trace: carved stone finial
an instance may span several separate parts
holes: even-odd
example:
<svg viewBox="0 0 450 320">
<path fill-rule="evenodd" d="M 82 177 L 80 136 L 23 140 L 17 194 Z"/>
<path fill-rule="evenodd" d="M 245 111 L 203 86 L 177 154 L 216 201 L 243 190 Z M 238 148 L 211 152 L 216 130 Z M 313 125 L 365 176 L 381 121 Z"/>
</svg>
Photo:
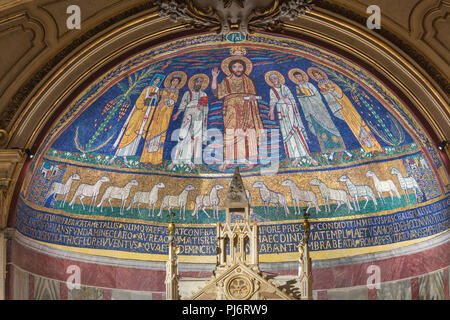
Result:
<svg viewBox="0 0 450 320">
<path fill-rule="evenodd" d="M 169 234 L 168 241 L 169 239 L 168 248 L 168 259 L 166 263 L 166 277 L 165 281 L 166 287 L 166 300 L 180 300 L 179 289 L 178 263 L 177 253 L 178 255 L 178 247 L 174 245 L 174 237 L 173 232 L 175 229 L 175 225 L 173 222 L 173 218 L 175 214 L 172 210 L 169 210 L 169 214 L 171 217 L 170 223 L 168 224 Z"/>
<path fill-rule="evenodd" d="M 239 204 L 243 206 L 241 207 L 246 207 L 248 204 L 248 200 L 246 194 L 245 189 L 242 178 L 240 174 L 239 168 L 240 167 L 236 166 L 234 174 L 225 200 L 225 204 L 226 206 Z"/>
</svg>

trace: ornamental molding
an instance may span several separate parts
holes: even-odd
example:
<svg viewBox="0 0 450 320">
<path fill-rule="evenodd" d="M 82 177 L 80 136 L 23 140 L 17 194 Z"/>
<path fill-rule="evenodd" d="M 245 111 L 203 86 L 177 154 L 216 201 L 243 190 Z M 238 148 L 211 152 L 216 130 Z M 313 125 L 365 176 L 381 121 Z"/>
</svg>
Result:
<svg viewBox="0 0 450 320">
<path fill-rule="evenodd" d="M 107 20 L 97 24 L 92 24 L 96 27 L 75 35 L 75 39 L 67 43 L 58 39 L 58 51 L 51 50 L 51 59 L 45 58 L 46 63 L 37 69 L 28 68 L 21 81 L 13 74 L 8 74 L 4 79 L 15 79 L 14 86 L 18 88 L 3 96 L 5 102 L 0 109 L 0 129 L 4 130 L 0 135 L 0 148 L 5 148 L 10 145 L 24 147 L 24 140 L 31 139 L 30 133 L 41 129 L 28 124 L 28 109 L 52 105 L 52 101 L 47 101 L 41 106 L 26 104 L 32 96 L 32 92 L 38 91 L 45 83 L 45 79 L 51 76 L 55 70 L 60 70 L 65 66 L 64 62 L 74 53 L 84 49 L 91 40 L 98 39 L 110 28 L 141 15 L 145 12 L 149 12 L 157 14 L 158 8 L 155 1 L 146 1 L 142 3 L 136 0 L 136 5 L 122 11 L 110 12 Z M 411 46 L 403 37 L 399 37 L 384 28 L 376 32 L 382 37 L 386 39 L 407 55 L 407 57 L 414 61 L 414 68 L 420 68 L 435 82 L 440 95 L 450 92 L 450 86 L 448 80 L 432 61 L 432 57 L 420 54 L 416 46 Z M 329 23 L 330 19 L 326 12 L 332 12 L 334 17 L 343 18 L 350 20 L 363 28 L 366 23 L 366 17 L 362 14 L 326 0 L 315 0 L 314 5 L 314 11 L 317 7 L 321 12 L 326 14 L 324 22 Z M 440 126 L 446 129 L 446 123 L 443 119 L 441 105 L 434 96 L 428 100 L 429 93 L 424 93 L 423 88 L 410 83 L 413 92 L 417 92 L 422 94 L 421 98 L 417 100 L 433 109 L 436 119 Z M 209 0 L 195 0 L 195 2 L 212 3 L 225 3 L 231 6 L 238 6 L 238 0 Z M 167 26 L 157 19 L 156 24 L 162 28 L 155 30 L 151 29 L 150 33 L 166 31 Z M 336 26 L 336 30 L 329 31 L 336 37 L 342 37 L 340 28 Z M 274 1 L 268 0 L 259 0 L 260 7 Z M 19 14 L 23 7 L 18 6 L 9 8 Z M 40 57 L 33 59 L 33 65 L 39 65 Z M 433 130 L 439 133 L 441 132 L 433 123 Z M 281 32 L 287 29 L 280 23 Z M 394 74 L 402 74 L 401 70 L 395 70 Z M 295 20 L 292 25 L 298 25 L 299 21 Z M 243 5 L 251 0 L 242 0 Z M 36 14 L 32 14 L 33 18 L 38 19 Z M 428 84 L 427 89 L 434 90 Z M 271 31 L 267 25 L 265 30 Z M 358 40 L 354 41 L 356 48 Z M 35 97 L 40 102 L 41 97 Z M 219 24 L 215 29 L 220 30 Z M 82 68 L 89 70 L 89 66 Z M 59 96 L 56 92 L 52 96 Z M 24 130 L 17 130 L 20 126 Z M 306 30 L 311 27 L 305 26 Z"/>
<path fill-rule="evenodd" d="M 312 10 L 313 0 L 216 0 L 212 1 L 198 0 L 189 0 L 185 1 L 177 0 L 157 0 L 156 4 L 158 8 L 158 12 L 161 17 L 168 17 L 176 22 L 181 19 L 190 24 L 195 28 L 201 29 L 205 28 L 216 31 L 220 34 L 225 35 L 232 31 L 237 30 L 245 35 L 257 30 L 275 31 L 280 29 L 281 18 L 288 18 L 292 20 L 297 17 L 303 15 Z"/>
</svg>

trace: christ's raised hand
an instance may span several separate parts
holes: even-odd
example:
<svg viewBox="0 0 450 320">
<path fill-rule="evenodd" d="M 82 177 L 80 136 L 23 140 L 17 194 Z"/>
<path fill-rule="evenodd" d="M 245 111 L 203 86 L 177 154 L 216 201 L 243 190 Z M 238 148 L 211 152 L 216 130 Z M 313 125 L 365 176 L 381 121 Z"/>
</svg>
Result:
<svg viewBox="0 0 450 320">
<path fill-rule="evenodd" d="M 220 70 L 216 67 L 212 69 L 211 74 L 213 78 L 217 78 L 220 73 Z"/>
</svg>

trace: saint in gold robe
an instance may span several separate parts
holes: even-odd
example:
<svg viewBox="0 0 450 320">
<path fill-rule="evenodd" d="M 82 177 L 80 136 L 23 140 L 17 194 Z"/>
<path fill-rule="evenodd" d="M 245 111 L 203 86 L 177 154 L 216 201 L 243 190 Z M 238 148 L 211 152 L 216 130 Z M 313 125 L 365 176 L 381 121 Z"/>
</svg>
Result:
<svg viewBox="0 0 450 320">
<path fill-rule="evenodd" d="M 383 151 L 383 150 L 379 143 L 348 97 L 345 95 L 340 87 L 330 80 L 326 79 L 318 82 L 318 88 L 328 103 L 331 110 L 335 116 L 345 121 L 348 126 L 361 145 L 365 152 L 368 153 L 375 151 Z"/>
<path fill-rule="evenodd" d="M 143 135 L 147 130 L 150 123 L 149 119 L 150 119 L 155 109 L 155 105 L 157 100 L 157 95 L 159 88 L 155 86 L 148 86 L 141 93 L 120 132 L 113 146 L 118 148 L 117 149 L 115 156 L 131 156 L 135 155 L 140 141 Z"/>
<path fill-rule="evenodd" d="M 144 148 L 139 162 L 155 164 L 161 164 L 163 156 L 163 148 L 172 113 L 180 91 L 177 89 L 166 88 L 161 91 L 160 100 L 154 111 L 153 115 L 147 135 Z"/>
</svg>

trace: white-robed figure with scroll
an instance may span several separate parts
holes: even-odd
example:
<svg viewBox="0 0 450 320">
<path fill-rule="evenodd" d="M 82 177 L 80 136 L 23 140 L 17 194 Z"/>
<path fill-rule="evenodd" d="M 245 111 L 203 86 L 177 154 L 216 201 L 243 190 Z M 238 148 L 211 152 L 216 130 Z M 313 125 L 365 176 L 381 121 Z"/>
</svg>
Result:
<svg viewBox="0 0 450 320">
<path fill-rule="evenodd" d="M 288 158 L 293 158 L 292 166 L 296 166 L 302 157 L 306 157 L 312 164 L 317 165 L 317 161 L 312 158 L 310 154 L 309 149 L 306 142 L 308 138 L 296 104 L 295 99 L 290 90 L 285 84 L 285 80 L 283 75 L 277 71 L 268 71 L 265 75 L 266 83 L 271 86 L 270 93 L 270 101 L 269 120 L 275 120 L 275 108 L 277 112 L 284 147 Z"/>
<path fill-rule="evenodd" d="M 172 162 L 168 167 L 169 171 L 178 164 L 187 164 L 192 170 L 195 164 L 202 164 L 202 145 L 207 143 L 207 130 L 208 102 L 208 97 L 204 90 L 209 86 L 209 78 L 206 74 L 200 73 L 191 77 L 188 83 L 188 89 L 184 94 L 181 100 L 179 107 L 172 120 L 176 121 L 181 113 L 184 112 L 182 123 L 178 136 L 178 142 L 174 149 L 172 157 Z"/>
</svg>

